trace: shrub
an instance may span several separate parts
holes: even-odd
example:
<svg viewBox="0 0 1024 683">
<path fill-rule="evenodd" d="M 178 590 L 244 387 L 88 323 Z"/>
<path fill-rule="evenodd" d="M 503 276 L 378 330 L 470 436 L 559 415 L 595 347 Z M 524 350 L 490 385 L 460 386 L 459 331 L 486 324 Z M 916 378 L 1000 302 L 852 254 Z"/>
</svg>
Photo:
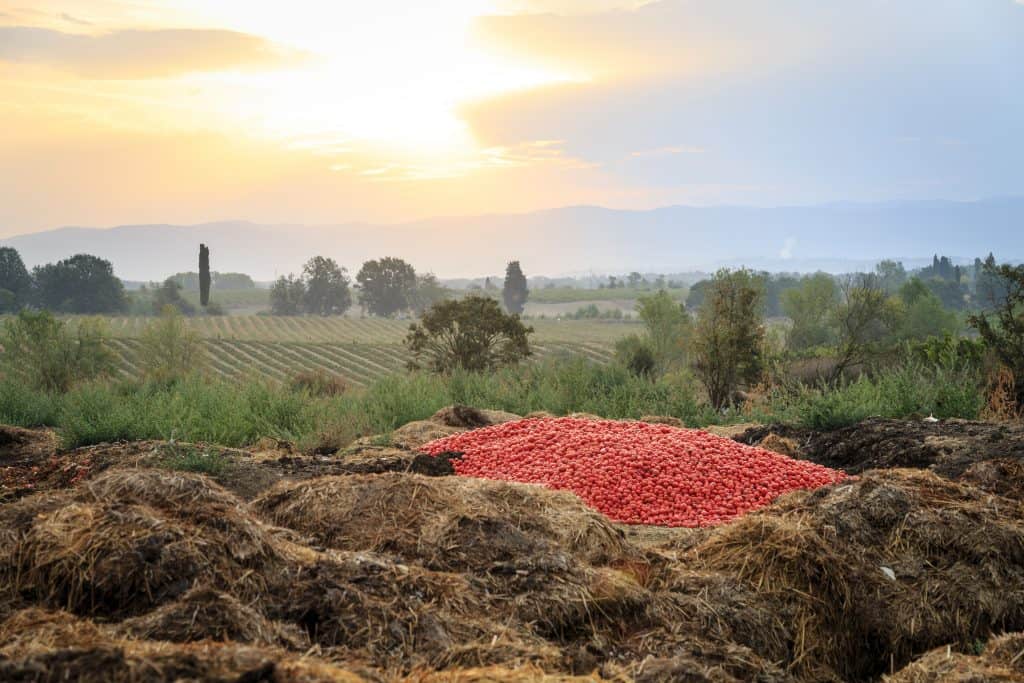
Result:
<svg viewBox="0 0 1024 683">
<path fill-rule="evenodd" d="M 112 368 L 112 356 L 106 345 L 106 329 L 102 321 L 95 319 L 83 319 L 73 326 L 55 318 L 50 312 L 22 310 L 18 315 L 6 321 L 0 341 L 3 351 L 1 359 L 6 377 L 20 379 L 28 385 L 47 391 L 62 392 L 68 390 L 74 383 L 108 373 Z"/>
<path fill-rule="evenodd" d="M 168 469 L 204 474 L 212 477 L 216 477 L 224 473 L 228 468 L 230 464 L 227 457 L 220 450 L 200 449 L 193 445 L 185 445 L 172 441 L 163 447 L 163 452 L 161 456 L 161 464 Z"/>
<path fill-rule="evenodd" d="M 616 360 L 633 374 L 638 377 L 650 378 L 654 376 L 657 364 L 654 353 L 648 340 L 636 334 L 631 334 L 619 340 L 615 346 L 615 354 Z"/>
<path fill-rule="evenodd" d="M 457 369 L 472 371 L 489 371 L 501 366 L 513 364 L 531 355 L 528 338 L 534 329 L 524 326 L 518 315 L 503 313 L 498 303 L 492 297 L 470 296 L 463 299 L 438 302 L 427 311 L 419 323 L 411 325 L 405 343 L 414 356 L 410 366 L 415 369 L 424 365 L 435 372 L 446 373 Z"/>
<path fill-rule="evenodd" d="M 344 379 L 338 376 L 332 375 L 321 369 L 299 372 L 292 377 L 289 383 L 292 391 L 305 392 L 314 397 L 330 396 L 338 396 L 343 394 L 348 390 L 348 386 Z"/>
<path fill-rule="evenodd" d="M 146 378 L 158 382 L 166 382 L 178 380 L 200 369 L 205 361 L 205 350 L 197 334 L 188 325 L 178 308 L 168 305 L 163 308 L 160 318 L 148 324 L 141 334 L 141 346 L 139 352 L 139 361 Z"/>
</svg>

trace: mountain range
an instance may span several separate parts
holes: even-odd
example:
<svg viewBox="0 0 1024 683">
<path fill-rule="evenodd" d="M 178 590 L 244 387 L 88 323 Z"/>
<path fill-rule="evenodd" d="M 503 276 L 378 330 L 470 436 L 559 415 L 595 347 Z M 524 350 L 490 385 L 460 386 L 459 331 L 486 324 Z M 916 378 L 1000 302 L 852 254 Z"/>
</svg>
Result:
<svg viewBox="0 0 1024 683">
<path fill-rule="evenodd" d="M 128 225 L 109 228 L 67 227 L 0 239 L 0 245 L 16 247 L 29 267 L 85 252 L 111 260 L 119 277 L 131 280 L 159 280 L 175 272 L 196 269 L 199 242 L 210 246 L 213 270 L 246 273 L 261 281 L 300 270 L 303 261 L 316 254 L 330 256 L 353 272 L 367 259 L 390 255 L 407 259 L 421 272 L 431 271 L 443 277 L 466 277 L 503 272 L 506 261 L 520 259 L 527 274 L 559 275 L 588 273 L 675 272 L 741 265 L 775 271 L 804 272 L 818 270 L 845 272 L 866 268 L 882 258 L 902 258 L 909 268 L 941 253 L 962 262 L 993 251 L 1000 261 L 1024 261 L 1024 198 L 998 198 L 967 202 L 913 201 L 870 203 L 839 203 L 791 207 L 674 206 L 650 210 L 622 210 L 588 206 L 567 207 L 525 213 L 436 218 L 392 225 L 353 223 L 334 225 L 266 224 L 232 221 L 191 225 Z"/>
</svg>

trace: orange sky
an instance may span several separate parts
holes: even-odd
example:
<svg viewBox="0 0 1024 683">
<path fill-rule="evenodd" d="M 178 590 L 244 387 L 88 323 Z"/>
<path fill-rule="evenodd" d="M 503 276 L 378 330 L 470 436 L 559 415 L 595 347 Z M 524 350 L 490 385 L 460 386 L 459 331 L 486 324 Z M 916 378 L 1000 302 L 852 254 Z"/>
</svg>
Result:
<svg viewBox="0 0 1024 683">
<path fill-rule="evenodd" d="M 939 3 L 911 0 L 896 7 L 881 0 L 787 1 L 768 13 L 754 0 L 661 0 L 446 0 L 438 4 L 396 0 L 267 3 L 239 0 L 0 0 L 0 237 L 64 225 L 205 221 L 238 218 L 263 222 L 332 223 L 360 220 L 391 222 L 437 215 L 518 211 L 586 203 L 635 208 L 678 203 L 775 203 L 932 194 L 962 198 L 1020 189 L 991 181 L 992 169 L 971 167 L 989 156 L 970 133 L 992 129 L 991 123 L 961 116 L 946 127 L 905 119 L 926 114 L 911 102 L 885 126 L 869 118 L 888 92 L 907 90 L 898 78 L 864 94 L 863 139 L 843 143 L 827 111 L 785 112 L 802 94 L 829 81 L 823 63 L 850 79 L 873 71 L 865 44 L 907 62 L 907 73 L 936 60 L 918 53 L 919 42 L 959 64 L 1000 41 L 1017 45 L 999 59 L 1016 59 L 1024 8 L 1010 0 L 949 0 L 922 22 L 920 12 Z M 832 166 L 844 168 L 837 181 L 824 178 L 798 146 L 808 133 L 838 144 Z M 1010 75 L 977 98 L 978 108 L 1016 114 L 1018 76 Z M 902 149 L 922 163 L 892 167 L 884 158 L 917 139 L 922 148 Z M 781 87 L 796 94 L 766 113 L 760 105 Z M 892 177 L 872 176 L 870 166 L 892 168 Z M 974 33 L 945 46 L 965 25 Z M 850 40 L 829 33 L 841 27 Z M 829 105 L 831 92 L 815 98 Z"/>
</svg>

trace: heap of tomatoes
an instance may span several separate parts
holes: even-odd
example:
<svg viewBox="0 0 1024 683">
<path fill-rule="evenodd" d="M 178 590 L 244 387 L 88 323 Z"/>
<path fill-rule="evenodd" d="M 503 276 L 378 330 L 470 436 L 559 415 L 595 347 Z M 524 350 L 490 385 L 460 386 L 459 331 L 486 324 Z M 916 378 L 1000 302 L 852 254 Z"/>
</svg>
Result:
<svg viewBox="0 0 1024 683">
<path fill-rule="evenodd" d="M 844 473 L 697 430 L 641 422 L 563 418 L 540 418 L 515 421 L 450 436 L 427 443 L 422 449 L 428 454 L 461 453 L 462 457 L 452 461 L 457 475 L 536 484 L 573 492 L 589 505 L 614 520 L 634 524 L 693 527 L 719 524 L 766 505 L 781 494 L 798 489 L 811 489 L 842 481 Z"/>
</svg>

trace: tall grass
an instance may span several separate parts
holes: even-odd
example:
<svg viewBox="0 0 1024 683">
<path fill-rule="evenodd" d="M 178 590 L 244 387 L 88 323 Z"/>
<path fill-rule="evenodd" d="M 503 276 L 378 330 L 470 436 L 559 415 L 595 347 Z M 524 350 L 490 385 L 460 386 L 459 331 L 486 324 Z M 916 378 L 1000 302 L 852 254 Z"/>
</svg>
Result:
<svg viewBox="0 0 1024 683">
<path fill-rule="evenodd" d="M 0 385 L 0 422 L 25 426 L 54 426 L 67 448 L 115 440 L 170 439 L 244 447 L 264 437 L 292 440 L 307 448 L 341 446 L 361 435 L 387 433 L 410 421 L 426 418 L 445 405 L 460 403 L 524 414 L 542 409 L 555 414 L 587 412 L 611 418 L 637 418 L 647 414 L 676 416 L 692 427 L 741 418 L 794 423 L 816 429 L 831 429 L 874 415 L 893 417 L 930 413 L 938 417 L 976 417 L 984 404 L 977 377 L 962 369 L 905 364 L 885 374 L 836 387 L 777 392 L 754 416 L 717 415 L 702 403 L 691 380 L 683 374 L 652 381 L 634 376 L 623 368 L 576 359 L 532 364 L 486 374 L 456 373 L 450 376 L 414 374 L 388 376 L 364 390 L 326 396 L 300 388 L 257 380 L 235 383 L 193 375 L 174 382 L 128 382 L 94 381 L 81 384 L 64 393 L 48 393 L 11 382 Z"/>
<path fill-rule="evenodd" d="M 928 366 L 913 362 L 906 362 L 874 377 L 863 376 L 855 381 L 835 385 L 781 392 L 772 398 L 770 412 L 763 419 L 790 423 L 818 430 L 827 430 L 851 425 L 870 417 L 897 418 L 932 415 L 938 418 L 978 418 L 985 401 L 976 369 L 946 365 Z"/>
</svg>

